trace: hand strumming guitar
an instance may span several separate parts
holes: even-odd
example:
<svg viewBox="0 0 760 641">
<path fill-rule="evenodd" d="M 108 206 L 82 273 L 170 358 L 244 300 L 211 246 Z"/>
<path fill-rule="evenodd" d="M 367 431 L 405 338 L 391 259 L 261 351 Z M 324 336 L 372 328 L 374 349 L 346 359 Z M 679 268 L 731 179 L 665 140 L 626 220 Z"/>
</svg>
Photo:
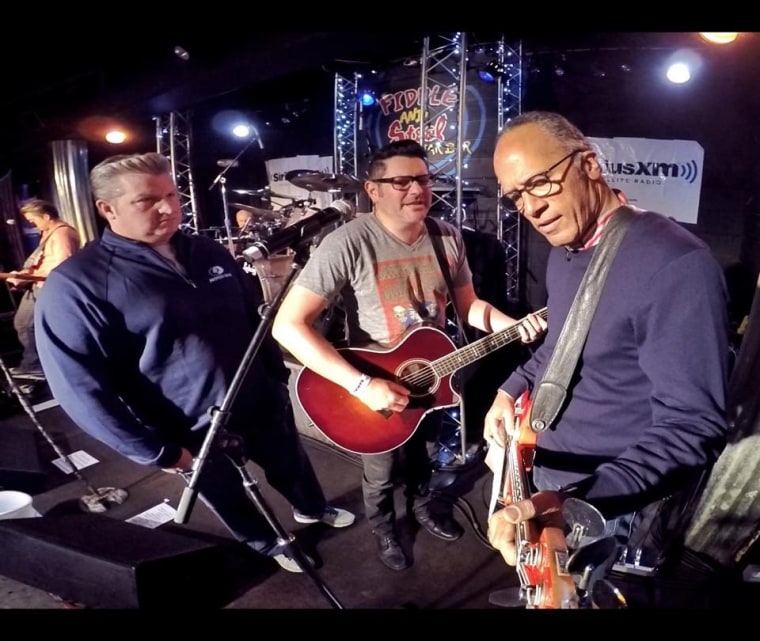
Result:
<svg viewBox="0 0 760 641">
<path fill-rule="evenodd" d="M 366 386 L 359 392 L 354 395 L 374 411 L 385 411 L 402 412 L 407 406 L 409 402 L 410 392 L 407 388 L 393 381 L 377 377 L 370 379 Z"/>
<path fill-rule="evenodd" d="M 494 442 L 501 447 L 506 447 L 509 436 L 513 436 L 515 431 L 515 399 L 503 391 L 499 390 L 496 395 L 492 404 L 484 418 L 483 437 L 489 443 Z"/>
<path fill-rule="evenodd" d="M 564 497 L 561 493 L 553 491 L 541 491 L 534 494 L 529 498 L 522 500 L 498 510 L 489 518 L 487 535 L 492 546 L 500 552 L 508 565 L 516 567 L 517 559 L 517 524 L 531 519 L 537 519 L 541 529 L 548 527 L 554 527 L 563 530 L 565 526 L 561 511 L 562 504 Z"/>
</svg>

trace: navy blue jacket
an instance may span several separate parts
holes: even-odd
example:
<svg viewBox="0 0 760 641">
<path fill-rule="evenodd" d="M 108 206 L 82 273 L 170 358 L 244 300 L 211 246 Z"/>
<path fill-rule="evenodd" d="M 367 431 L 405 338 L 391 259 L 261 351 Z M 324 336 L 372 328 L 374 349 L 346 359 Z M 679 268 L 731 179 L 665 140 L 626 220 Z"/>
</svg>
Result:
<svg viewBox="0 0 760 641">
<path fill-rule="evenodd" d="M 252 278 L 242 270 L 228 251 L 210 239 L 177 232 L 172 239 L 177 258 L 187 272 L 183 275 L 150 246 L 119 236 L 107 228 L 100 240 L 89 244 L 52 272 L 41 291 L 35 309 L 36 344 L 51 391 L 69 417 L 84 431 L 139 464 L 174 465 L 183 446 L 196 454 L 212 418 L 211 409 L 221 406 L 260 320 Z M 257 404 L 271 402 L 273 386 L 287 380 L 288 371 L 274 342 L 268 335 L 240 387 L 228 427 L 241 430 L 254 423 Z"/>
<path fill-rule="evenodd" d="M 639 212 L 629 227 L 610 270 L 580 358 L 580 374 L 576 374 L 569 392 L 569 402 L 551 429 L 538 435 L 535 473 L 550 490 L 584 480 L 578 494 L 611 516 L 637 509 L 712 466 L 726 442 L 725 398 L 728 357 L 727 300 L 722 270 L 706 245 L 674 221 L 653 212 Z M 516 399 L 525 390 L 533 389 L 540 381 L 594 250 L 574 252 L 552 247 L 547 264 L 548 332 L 531 359 L 508 378 L 501 388 Z"/>
</svg>

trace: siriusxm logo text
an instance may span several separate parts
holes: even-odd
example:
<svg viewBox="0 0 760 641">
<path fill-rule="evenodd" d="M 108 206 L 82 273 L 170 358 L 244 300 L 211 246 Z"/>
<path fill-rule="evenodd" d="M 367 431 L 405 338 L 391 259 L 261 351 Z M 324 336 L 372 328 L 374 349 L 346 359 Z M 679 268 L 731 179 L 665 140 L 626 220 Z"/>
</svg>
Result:
<svg viewBox="0 0 760 641">
<path fill-rule="evenodd" d="M 692 160 L 685 163 L 645 162 L 641 161 L 633 163 L 620 163 L 604 161 L 605 173 L 612 176 L 642 176 L 654 178 L 680 178 L 690 183 L 694 183 L 698 175 L 698 167 L 696 161 Z"/>
</svg>

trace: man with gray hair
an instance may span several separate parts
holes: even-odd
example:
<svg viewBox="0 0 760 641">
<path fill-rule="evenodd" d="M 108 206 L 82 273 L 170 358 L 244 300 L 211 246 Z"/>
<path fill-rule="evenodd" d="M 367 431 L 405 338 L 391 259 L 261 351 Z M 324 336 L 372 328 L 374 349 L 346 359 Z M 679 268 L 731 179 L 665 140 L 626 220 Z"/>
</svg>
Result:
<svg viewBox="0 0 760 641">
<path fill-rule="evenodd" d="M 37 307 L 36 322 L 42 363 L 53 394 L 67 414 L 82 430 L 138 464 L 158 466 L 168 473 L 188 474 L 212 424 L 212 409 L 221 407 L 259 323 L 259 304 L 251 281 L 230 253 L 211 239 L 178 231 L 182 215 L 179 196 L 167 159 L 158 153 L 113 156 L 94 167 L 89 177 L 98 213 L 109 223 L 100 240 L 88 245 L 71 262 L 50 277 Z M 324 523 L 332 527 L 345 527 L 354 522 L 354 514 L 328 504 L 298 434 L 286 383 L 289 371 L 275 342 L 267 335 L 246 373 L 224 427 L 239 439 L 244 454 L 263 468 L 268 482 L 294 505 L 293 518 L 300 523 Z M 235 462 L 220 448 L 211 448 L 199 475 L 198 494 L 235 537 L 294 573 L 303 569 L 248 496 Z"/>
</svg>

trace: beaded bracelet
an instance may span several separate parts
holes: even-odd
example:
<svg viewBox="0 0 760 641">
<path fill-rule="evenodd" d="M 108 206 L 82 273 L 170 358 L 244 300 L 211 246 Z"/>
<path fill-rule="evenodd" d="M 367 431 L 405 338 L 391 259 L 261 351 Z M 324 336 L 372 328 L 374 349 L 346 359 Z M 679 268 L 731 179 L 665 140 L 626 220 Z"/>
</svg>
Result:
<svg viewBox="0 0 760 641">
<path fill-rule="evenodd" d="M 371 377 L 366 374 L 362 374 L 353 389 L 350 393 L 354 396 L 357 396 L 361 393 L 367 388 L 371 381 Z"/>
</svg>

